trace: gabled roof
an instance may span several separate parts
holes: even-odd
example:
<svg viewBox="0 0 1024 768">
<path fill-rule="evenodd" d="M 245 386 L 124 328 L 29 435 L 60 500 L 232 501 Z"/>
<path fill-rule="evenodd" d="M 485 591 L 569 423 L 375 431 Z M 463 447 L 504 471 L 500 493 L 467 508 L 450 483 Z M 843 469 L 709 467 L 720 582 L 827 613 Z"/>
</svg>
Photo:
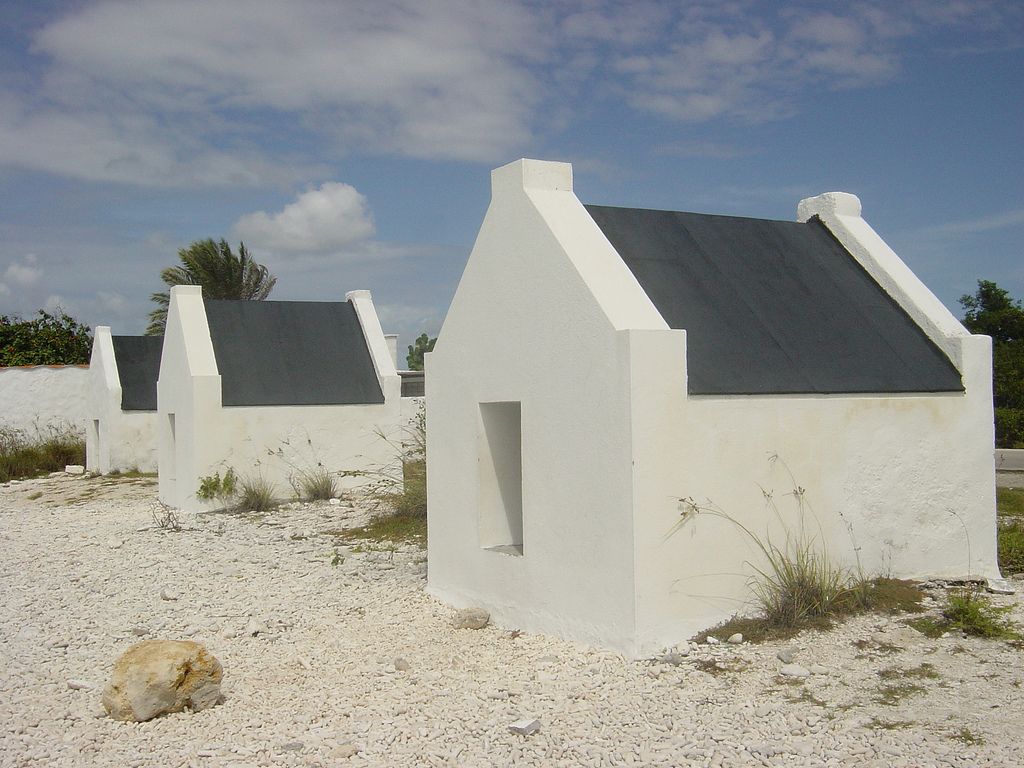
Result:
<svg viewBox="0 0 1024 768">
<path fill-rule="evenodd" d="M 963 391 L 961 376 L 946 356 L 817 219 L 803 223 L 688 213 L 587 205 L 587 210 L 671 328 L 687 330 L 688 387 L 691 394 L 885 393 Z"/>
<path fill-rule="evenodd" d="M 145 410 L 157 411 L 157 381 L 159 373 L 163 340 L 163 336 L 111 336 L 118 374 L 122 391 L 121 408 L 126 411 Z"/>
<path fill-rule="evenodd" d="M 214 351 L 222 383 L 222 404 L 226 406 L 360 404 L 381 404 L 384 398 L 364 334 L 355 310 L 350 302 L 310 302 L 205 300 L 205 308 Z"/>
</svg>

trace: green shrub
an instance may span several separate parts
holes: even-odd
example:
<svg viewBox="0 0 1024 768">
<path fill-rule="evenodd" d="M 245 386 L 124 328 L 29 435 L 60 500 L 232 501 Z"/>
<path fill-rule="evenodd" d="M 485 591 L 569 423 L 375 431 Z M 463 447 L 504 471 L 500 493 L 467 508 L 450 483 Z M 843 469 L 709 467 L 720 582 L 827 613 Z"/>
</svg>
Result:
<svg viewBox="0 0 1024 768">
<path fill-rule="evenodd" d="M 202 500 L 218 500 L 228 509 L 244 512 L 248 511 L 263 512 L 277 508 L 279 503 L 274 485 L 260 474 L 253 476 L 238 476 L 232 468 L 228 468 L 222 478 L 219 472 L 200 479 L 200 486 L 196 494 Z"/>
<path fill-rule="evenodd" d="M 1002 448 L 1024 448 L 1024 409 L 1003 407 L 994 409 L 996 446 Z"/>
<path fill-rule="evenodd" d="M 222 478 L 219 472 L 213 475 L 200 478 L 200 486 L 195 495 L 200 499 L 206 501 L 219 500 L 226 508 L 231 506 L 238 492 L 238 479 L 233 469 L 228 467 Z"/>
<path fill-rule="evenodd" d="M 92 338 L 90 329 L 66 314 L 61 308 L 55 316 L 40 309 L 34 319 L 24 320 L 16 316 L 0 315 L 0 366 L 83 364 L 89 362 L 91 352 Z"/>
<path fill-rule="evenodd" d="M 757 575 L 752 581 L 751 587 L 758 601 L 761 612 L 770 624 L 789 627 L 839 611 L 846 612 L 849 604 L 857 601 L 856 583 L 847 570 L 836 566 L 825 552 L 820 550 L 813 537 L 787 534 L 782 545 L 777 547 L 770 539 L 753 538 L 767 560 L 767 566 L 753 566 Z"/>
<path fill-rule="evenodd" d="M 23 429 L 0 429 L 0 482 L 39 476 L 64 469 L 69 464 L 85 465 L 85 441 L 74 429 L 66 425 L 52 425 L 38 430 L 35 436 L 31 436 Z"/>
<path fill-rule="evenodd" d="M 260 475 L 252 477 L 243 477 L 239 482 L 238 502 L 237 507 L 239 511 L 266 512 L 277 508 L 278 502 L 274 485 Z"/>
<path fill-rule="evenodd" d="M 304 500 L 309 501 L 327 500 L 335 497 L 338 493 L 336 477 L 326 469 L 318 466 L 315 470 L 300 472 L 293 480 L 293 487 L 299 497 Z"/>
<path fill-rule="evenodd" d="M 1008 606 L 1001 607 L 994 605 L 984 596 L 975 590 L 966 589 L 948 593 L 946 605 L 938 618 L 927 616 L 908 621 L 907 624 L 929 637 L 936 638 L 948 632 L 958 630 L 968 635 L 990 639 L 1019 640 L 1021 636 L 1015 623 L 1008 619 L 1006 615 L 1012 608 Z"/>
<path fill-rule="evenodd" d="M 958 629 L 969 635 L 995 639 L 1011 639 L 1019 637 L 1013 622 L 1006 618 L 1006 614 L 1012 609 L 1008 606 L 996 606 L 976 591 L 964 590 L 950 593 L 947 605 L 941 614 L 949 629 Z"/>
</svg>

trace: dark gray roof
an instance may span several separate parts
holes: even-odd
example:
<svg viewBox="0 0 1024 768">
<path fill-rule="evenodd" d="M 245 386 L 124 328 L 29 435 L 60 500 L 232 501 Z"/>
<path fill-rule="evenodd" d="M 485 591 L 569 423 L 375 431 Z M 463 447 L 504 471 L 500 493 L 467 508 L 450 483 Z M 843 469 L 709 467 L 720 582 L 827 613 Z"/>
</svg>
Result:
<svg viewBox="0 0 1024 768">
<path fill-rule="evenodd" d="M 689 392 L 699 394 L 874 393 L 963 391 L 960 375 L 947 357 L 816 218 L 806 223 L 639 209 L 587 206 L 587 210 L 624 261 L 670 327 L 687 331 Z"/>
<path fill-rule="evenodd" d="M 125 411 L 148 410 L 157 411 L 157 382 L 160 365 L 163 336 L 112 336 L 113 349 L 122 390 L 121 407 Z"/>
<path fill-rule="evenodd" d="M 377 404 L 385 402 L 370 353 L 354 308 L 349 302 L 310 302 L 206 300 L 205 307 L 215 355 L 222 380 L 222 404 L 228 406 L 359 404 Z"/>
</svg>

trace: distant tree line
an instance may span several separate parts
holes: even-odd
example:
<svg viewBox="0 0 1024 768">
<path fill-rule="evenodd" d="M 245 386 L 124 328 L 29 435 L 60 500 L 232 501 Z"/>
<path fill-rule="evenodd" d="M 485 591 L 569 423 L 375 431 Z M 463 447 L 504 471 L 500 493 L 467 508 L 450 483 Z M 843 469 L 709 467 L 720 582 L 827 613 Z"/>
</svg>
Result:
<svg viewBox="0 0 1024 768">
<path fill-rule="evenodd" d="M 90 328 L 78 322 L 58 308 L 55 315 L 39 309 L 36 317 L 26 320 L 16 316 L 0 315 L 0 366 L 79 364 L 88 363 L 91 355 L 92 335 Z"/>
<path fill-rule="evenodd" d="M 993 401 L 995 412 L 996 446 L 1004 448 L 1024 448 L 1024 306 L 993 281 L 979 280 L 977 291 L 972 295 L 963 295 L 959 301 L 965 311 L 963 323 L 970 332 L 991 336 L 993 344 Z"/>
</svg>

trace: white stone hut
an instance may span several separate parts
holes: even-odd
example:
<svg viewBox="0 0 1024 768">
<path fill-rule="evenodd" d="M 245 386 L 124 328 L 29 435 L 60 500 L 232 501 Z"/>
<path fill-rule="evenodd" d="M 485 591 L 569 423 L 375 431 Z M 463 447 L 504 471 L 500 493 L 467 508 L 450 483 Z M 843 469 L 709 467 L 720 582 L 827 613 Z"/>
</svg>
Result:
<svg viewBox="0 0 1024 768">
<path fill-rule="evenodd" d="M 281 496 L 291 495 L 290 479 L 321 466 L 332 472 L 373 472 L 394 461 L 394 450 L 380 435 L 394 435 L 402 423 L 401 383 L 368 291 L 351 291 L 344 302 L 246 301 L 204 300 L 199 286 L 172 287 L 158 385 L 159 429 L 159 496 L 164 503 L 193 512 L 211 506 L 195 496 L 202 478 L 232 470 L 239 476 L 260 476 L 274 485 Z M 365 476 L 342 477 L 343 488 L 366 483 Z"/>
<path fill-rule="evenodd" d="M 750 578 L 759 555 L 750 533 L 779 545 L 802 531 L 840 563 L 898 577 L 997 577 L 989 337 L 971 336 L 865 222 L 856 196 L 833 192 L 800 202 L 797 223 L 677 212 L 584 206 L 573 193 L 571 165 L 522 159 L 492 172 L 492 200 L 433 353 L 427 356 L 430 592 L 455 606 L 483 605 L 499 625 L 562 635 L 638 656 L 669 646 L 750 607 Z"/>
<path fill-rule="evenodd" d="M 88 375 L 86 433 L 86 462 L 88 471 L 106 474 L 113 471 L 131 471 L 156 472 L 158 467 L 156 430 L 157 422 L 157 385 L 162 343 L 161 336 L 113 336 L 108 326 L 98 326 L 95 330 Z"/>
</svg>

